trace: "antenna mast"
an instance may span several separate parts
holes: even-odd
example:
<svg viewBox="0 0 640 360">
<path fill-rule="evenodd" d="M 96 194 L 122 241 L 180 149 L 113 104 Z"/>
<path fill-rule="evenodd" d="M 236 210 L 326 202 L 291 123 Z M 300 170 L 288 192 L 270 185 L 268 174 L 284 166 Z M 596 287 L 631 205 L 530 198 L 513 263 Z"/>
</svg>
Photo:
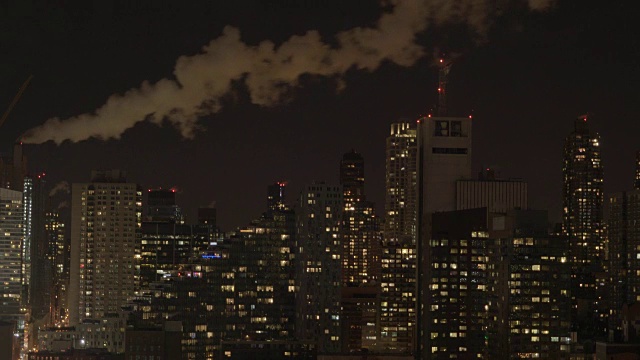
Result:
<svg viewBox="0 0 640 360">
<path fill-rule="evenodd" d="M 452 61 L 445 61 L 442 57 L 439 60 L 439 74 L 438 95 L 438 99 L 437 116 L 447 116 L 447 102 L 446 95 L 447 91 L 448 75 L 451 67 L 453 63 Z"/>
</svg>

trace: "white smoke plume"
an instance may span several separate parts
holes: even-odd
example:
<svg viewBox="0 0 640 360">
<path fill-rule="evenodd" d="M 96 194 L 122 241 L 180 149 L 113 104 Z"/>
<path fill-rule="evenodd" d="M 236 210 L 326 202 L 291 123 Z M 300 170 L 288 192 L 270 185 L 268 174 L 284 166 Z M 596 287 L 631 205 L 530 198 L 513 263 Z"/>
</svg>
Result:
<svg viewBox="0 0 640 360">
<path fill-rule="evenodd" d="M 62 210 L 61 209 L 69 207 L 69 203 L 66 201 L 64 201 L 60 203 L 57 208 L 58 210 Z"/>
<path fill-rule="evenodd" d="M 70 193 L 70 186 L 68 182 L 66 181 L 62 181 L 58 183 L 57 183 L 50 192 L 49 195 L 51 197 L 55 196 L 57 193 L 62 192 L 68 194 Z"/>
<path fill-rule="evenodd" d="M 252 102 L 262 106 L 272 106 L 281 102 L 286 92 L 297 85 L 302 74 L 332 77 L 343 87 L 342 76 L 350 69 L 373 71 L 385 60 L 408 68 L 424 55 L 424 48 L 416 43 L 416 35 L 426 29 L 431 22 L 436 25 L 452 20 L 465 22 L 480 33 L 484 31 L 490 15 L 495 9 L 495 0 L 460 1 L 442 0 L 386 0 L 383 5 L 391 5 L 392 11 L 383 14 L 373 28 L 358 27 L 335 34 L 337 47 L 322 42 L 320 34 L 312 30 L 303 35 L 294 35 L 278 47 L 268 39 L 253 47 L 242 42 L 239 30 L 229 26 L 225 27 L 221 36 L 213 40 L 196 55 L 179 57 L 173 72 L 175 79 L 163 79 L 155 83 L 143 82 L 140 86 L 124 93 L 110 96 L 104 105 L 95 111 L 66 119 L 52 118 L 41 125 L 26 132 L 21 140 L 26 143 L 41 143 L 51 140 L 59 144 L 67 140 L 74 142 L 85 140 L 92 137 L 105 140 L 119 138 L 124 131 L 143 121 L 149 121 L 159 125 L 166 121 L 176 127 L 185 138 L 193 138 L 198 118 L 220 111 L 222 97 L 229 92 L 231 84 L 235 81 L 244 80 Z M 549 7 L 552 0 L 526 0 L 532 10 L 543 10 Z"/>
</svg>

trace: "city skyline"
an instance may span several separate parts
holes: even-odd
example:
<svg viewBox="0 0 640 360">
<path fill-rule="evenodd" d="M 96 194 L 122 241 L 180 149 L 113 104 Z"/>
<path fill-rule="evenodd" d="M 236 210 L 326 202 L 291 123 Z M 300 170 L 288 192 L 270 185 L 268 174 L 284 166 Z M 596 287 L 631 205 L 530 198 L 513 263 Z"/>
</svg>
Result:
<svg viewBox="0 0 640 360">
<path fill-rule="evenodd" d="M 349 70 L 342 78 L 344 89 L 336 93 L 334 79 L 317 76 L 303 76 L 300 86 L 293 87 L 288 102 L 272 107 L 253 106 L 241 86 L 225 99 L 228 104 L 220 112 L 200 120 L 203 131 L 197 131 L 193 140 L 183 140 L 173 127 L 139 124 L 124 133 L 120 140 L 90 140 L 77 143 L 30 145 L 25 148 L 31 172 L 46 171 L 51 183 L 85 181 L 91 166 L 87 159 L 96 157 L 104 167 L 125 169 L 133 181 L 151 187 L 178 187 L 179 201 L 194 219 L 196 208 L 217 201 L 221 227 L 229 230 L 246 223 L 258 214 L 263 186 L 277 180 L 288 180 L 293 195 L 307 182 L 315 180 L 337 181 L 336 160 L 352 147 L 367 160 L 367 192 L 380 211 L 384 202 L 384 143 L 389 125 L 403 118 L 412 121 L 436 107 L 437 68 L 431 65 L 436 48 L 445 53 L 461 53 L 452 66 L 447 90 L 451 116 L 474 114 L 474 173 L 487 166 L 498 167 L 503 177 L 519 177 L 528 182 L 532 209 L 548 209 L 553 223 L 560 220 L 562 134 L 571 130 L 571 119 L 589 110 L 593 115 L 592 127 L 602 135 L 606 194 L 629 189 L 636 144 L 631 140 L 640 125 L 632 121 L 637 109 L 632 85 L 638 74 L 633 65 L 639 56 L 626 4 L 600 5 L 597 1 L 575 4 L 559 1 L 543 12 L 514 11 L 486 20 L 493 22 L 482 41 L 452 25 L 420 32 L 416 41 L 426 53 L 411 66 L 404 67 L 385 62 L 374 71 Z M 53 31 L 30 30 L 24 36 L 39 44 L 27 52 L 18 30 L 4 32 L 2 42 L 14 47 L 2 63 L 1 102 L 5 109 L 21 83 L 33 72 L 34 78 L 1 130 L 2 151 L 9 152 L 12 141 L 52 116 L 65 118 L 96 110 L 112 94 L 137 88 L 142 80 L 157 81 L 170 75 L 178 57 L 196 54 L 202 46 L 217 38 L 225 25 L 238 27 L 242 40 L 251 45 L 268 38 L 276 44 L 315 28 L 328 43 L 335 34 L 358 26 L 373 27 L 382 13 L 378 3 L 330 4 L 324 7 L 312 2 L 293 4 L 264 4 L 248 2 L 241 6 L 228 4 L 196 14 L 197 5 L 185 8 L 175 16 L 178 30 L 164 29 L 161 25 L 173 8 L 166 3 L 153 6 L 138 2 L 130 6 L 112 7 L 61 5 L 44 7 L 9 4 L 3 14 L 6 25 L 21 28 L 11 14 L 29 14 Z M 117 15 L 122 28 L 114 26 Z"/>
</svg>

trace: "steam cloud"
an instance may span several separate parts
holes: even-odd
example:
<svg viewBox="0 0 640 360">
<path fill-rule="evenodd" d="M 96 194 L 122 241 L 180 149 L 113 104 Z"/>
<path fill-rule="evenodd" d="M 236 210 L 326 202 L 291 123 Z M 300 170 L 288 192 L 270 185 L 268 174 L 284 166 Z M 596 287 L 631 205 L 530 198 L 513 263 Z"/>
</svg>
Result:
<svg viewBox="0 0 640 360">
<path fill-rule="evenodd" d="M 56 195 L 57 193 L 62 192 L 69 194 L 70 192 L 70 186 L 68 182 L 66 181 L 62 181 L 58 183 L 57 183 L 51 191 L 50 190 L 49 196 L 52 197 Z"/>
<path fill-rule="evenodd" d="M 41 143 L 51 140 L 59 144 L 67 140 L 75 142 L 94 137 L 100 139 L 118 139 L 124 132 L 139 122 L 148 121 L 159 125 L 166 121 L 176 127 L 185 138 L 193 138 L 199 117 L 216 113 L 221 107 L 220 99 L 229 92 L 232 82 L 243 79 L 254 105 L 273 106 L 283 101 L 287 90 L 298 85 L 300 76 L 304 74 L 332 77 L 340 83 L 342 77 L 350 68 L 373 72 L 385 60 L 406 67 L 411 66 L 424 55 L 424 49 L 415 42 L 415 36 L 426 29 L 430 20 L 436 25 L 452 20 L 465 22 L 480 33 L 484 31 L 496 2 L 489 0 L 462 2 L 446 0 L 387 0 L 393 7 L 392 12 L 383 14 L 374 28 L 355 28 L 335 34 L 337 47 L 323 43 L 318 32 L 312 30 L 301 36 L 295 35 L 277 47 L 273 42 L 266 40 L 253 47 L 242 42 L 239 30 L 229 26 L 225 27 L 222 35 L 205 46 L 199 54 L 179 57 L 173 72 L 175 79 L 162 79 L 155 83 L 143 82 L 140 86 L 124 93 L 111 95 L 104 105 L 95 111 L 66 119 L 53 118 L 23 134 L 22 141 L 26 143 Z M 546 10 L 553 0 L 528 0 L 529 9 Z"/>
</svg>

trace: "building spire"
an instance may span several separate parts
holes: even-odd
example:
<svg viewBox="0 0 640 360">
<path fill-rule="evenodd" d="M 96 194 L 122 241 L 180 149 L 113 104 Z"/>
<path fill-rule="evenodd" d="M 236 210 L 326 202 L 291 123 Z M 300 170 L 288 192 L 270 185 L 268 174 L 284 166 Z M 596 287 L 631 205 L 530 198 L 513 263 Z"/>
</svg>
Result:
<svg viewBox="0 0 640 360">
<path fill-rule="evenodd" d="M 438 94 L 438 99 L 437 116 L 447 116 L 447 99 L 446 95 L 447 91 L 448 75 L 451 67 L 454 61 L 448 60 L 448 61 L 443 58 L 439 58 L 439 71 Z"/>
</svg>

